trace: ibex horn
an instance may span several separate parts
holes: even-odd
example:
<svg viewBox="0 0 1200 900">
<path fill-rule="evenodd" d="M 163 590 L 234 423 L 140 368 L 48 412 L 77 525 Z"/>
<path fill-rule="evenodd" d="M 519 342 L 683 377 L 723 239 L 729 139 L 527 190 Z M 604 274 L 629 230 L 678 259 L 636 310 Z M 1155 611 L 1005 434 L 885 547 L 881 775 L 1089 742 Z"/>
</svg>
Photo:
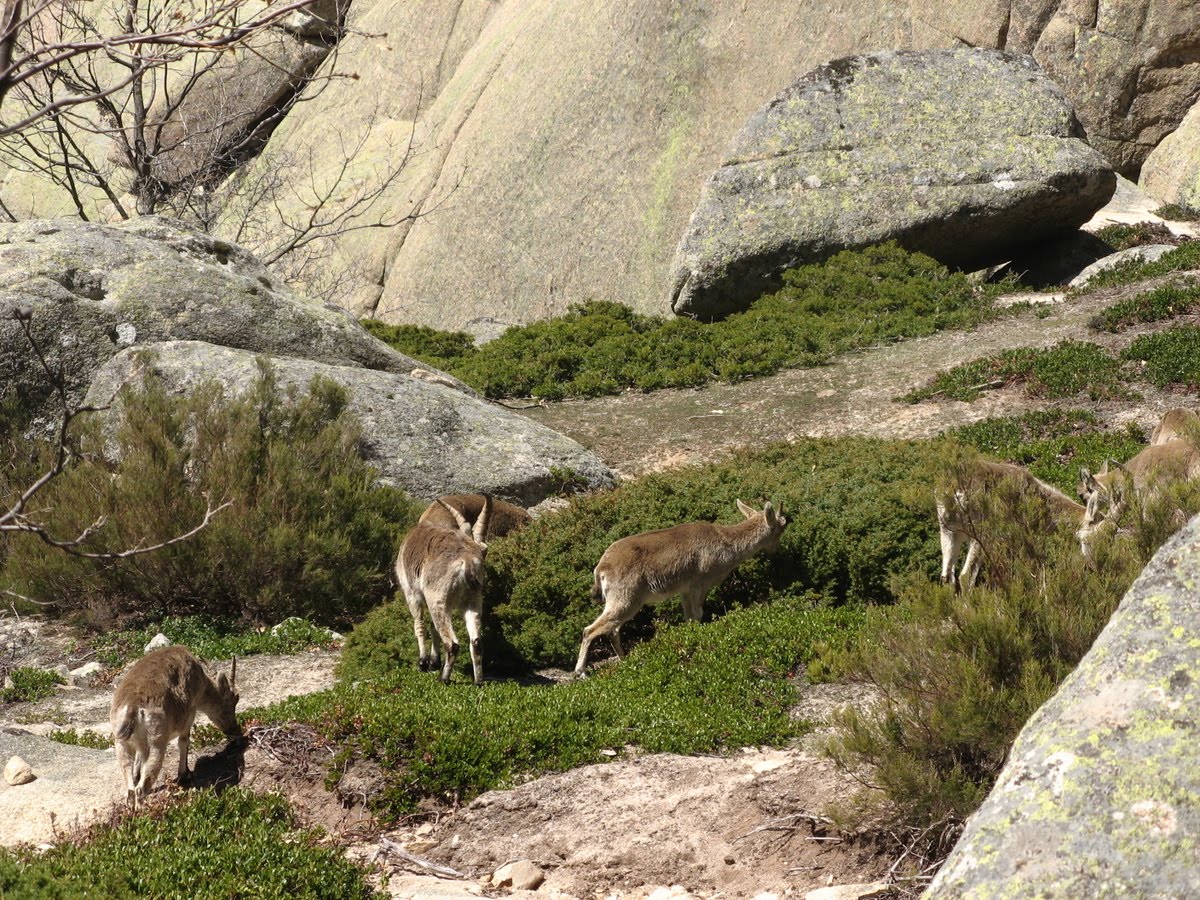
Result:
<svg viewBox="0 0 1200 900">
<path fill-rule="evenodd" d="M 457 523 L 458 527 L 464 534 L 471 534 L 471 529 L 470 525 L 461 513 L 454 507 L 449 505 L 439 498 L 435 502 L 439 504 L 451 514 Z"/>
<path fill-rule="evenodd" d="M 235 689 L 236 685 L 237 663 L 237 659 L 235 655 L 232 659 L 232 663 L 230 681 L 230 689 Z"/>
<path fill-rule="evenodd" d="M 492 497 L 487 493 L 483 494 L 484 501 L 482 509 L 478 518 L 477 518 L 472 536 L 476 543 L 483 544 L 487 535 L 487 531 L 493 504 Z"/>
</svg>

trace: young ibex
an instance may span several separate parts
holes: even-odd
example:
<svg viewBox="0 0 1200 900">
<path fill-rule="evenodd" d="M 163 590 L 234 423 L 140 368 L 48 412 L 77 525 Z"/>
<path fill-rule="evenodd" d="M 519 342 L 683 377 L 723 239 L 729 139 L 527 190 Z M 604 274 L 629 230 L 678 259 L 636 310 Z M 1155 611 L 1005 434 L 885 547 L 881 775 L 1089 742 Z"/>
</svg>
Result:
<svg viewBox="0 0 1200 900">
<path fill-rule="evenodd" d="M 625 656 L 618 630 L 647 604 L 653 604 L 679 594 L 686 617 L 699 622 L 704 601 L 710 591 L 722 582 L 739 564 L 762 550 L 772 552 L 778 548 L 787 519 L 768 502 L 758 512 L 739 499 L 735 502 L 746 520 L 731 526 L 698 521 L 618 539 L 604 553 L 594 571 L 593 600 L 603 599 L 604 609 L 598 618 L 585 629 L 574 675 L 583 676 L 590 646 L 596 636 L 607 634 L 619 659 Z"/>
<path fill-rule="evenodd" d="M 419 522 L 454 529 L 461 527 L 450 510 L 456 510 L 472 526 L 477 521 L 486 502 L 483 494 L 454 494 L 440 497 L 429 505 L 420 518 Z M 525 527 L 533 519 L 525 509 L 502 500 L 493 500 L 487 532 L 482 538 L 501 537 Z"/>
<path fill-rule="evenodd" d="M 1168 485 L 1200 478 L 1200 451 L 1189 437 L 1174 437 L 1162 443 L 1152 443 L 1124 464 L 1106 461 L 1100 471 L 1094 474 L 1081 466 L 1079 491 L 1086 499 L 1086 510 L 1079 533 L 1085 556 L 1090 558 L 1092 543 L 1103 528 L 1115 526 L 1120 520 L 1133 492 L 1142 500 L 1153 499 Z M 1181 526 L 1185 518 L 1181 509 L 1178 513 Z M 1174 409 L 1171 413 L 1187 411 Z"/>
<path fill-rule="evenodd" d="M 116 753 L 127 789 L 127 799 L 134 808 L 150 791 L 161 769 L 167 744 L 173 739 L 178 739 L 178 779 L 181 784 L 188 779 L 188 757 L 191 731 L 197 711 L 204 712 L 219 729 L 231 736 L 241 733 L 235 714 L 239 696 L 235 690 L 236 658 L 231 678 L 222 673 L 214 682 L 197 659 L 183 646 L 170 646 L 150 652 L 135 663 L 117 686 L 111 705 L 110 718 Z"/>
<path fill-rule="evenodd" d="M 981 460 L 971 464 L 966 484 L 955 485 L 935 495 L 942 554 L 941 580 L 943 584 L 953 584 L 956 592 L 964 587 L 974 587 L 982 561 L 978 533 L 987 525 L 977 520 L 980 495 L 993 495 L 1002 484 L 1026 496 L 1035 497 L 1046 504 L 1052 521 L 1077 523 L 1083 520 L 1085 508 L 1054 487 L 1040 480 L 1023 468 L 1013 464 Z M 955 570 L 964 542 L 968 545 L 966 557 L 960 570 L 956 575 Z"/>
<path fill-rule="evenodd" d="M 421 671 L 436 669 L 444 649 L 441 682 L 449 683 L 459 644 L 452 623 L 452 614 L 462 613 L 468 635 L 475 684 L 483 684 L 483 670 L 480 645 L 480 634 L 487 545 L 483 540 L 488 531 L 492 505 L 492 497 L 484 495 L 481 511 L 473 526 L 455 508 L 436 501 L 457 524 L 454 529 L 422 521 L 409 532 L 400 549 L 395 566 L 395 574 L 413 618 Z M 433 654 L 429 654 L 424 613 L 427 608 L 434 629 Z"/>
</svg>

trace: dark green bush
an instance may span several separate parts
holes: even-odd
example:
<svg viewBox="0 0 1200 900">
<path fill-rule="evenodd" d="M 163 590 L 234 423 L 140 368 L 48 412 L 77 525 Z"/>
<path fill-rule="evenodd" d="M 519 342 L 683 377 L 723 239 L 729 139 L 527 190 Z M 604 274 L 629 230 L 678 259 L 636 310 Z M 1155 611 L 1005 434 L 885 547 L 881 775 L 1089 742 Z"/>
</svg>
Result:
<svg viewBox="0 0 1200 900">
<path fill-rule="evenodd" d="M 1092 323 L 1095 328 L 1111 332 L 1117 332 L 1136 324 L 1162 321 L 1185 315 L 1191 315 L 1200 310 L 1200 286 L 1194 282 L 1172 282 L 1114 304 L 1096 316 Z"/>
<path fill-rule="evenodd" d="M 1200 220 L 1200 211 L 1191 208 L 1180 204 L 1165 204 L 1153 213 L 1163 219 L 1174 221 L 1196 221 Z"/>
<path fill-rule="evenodd" d="M 644 316 L 613 302 L 590 302 L 575 307 L 563 316 L 512 329 L 477 350 L 463 334 L 434 333 L 431 329 L 366 322 L 368 329 L 400 350 L 454 374 L 490 397 L 536 396 L 549 399 L 696 385 L 715 380 L 732 381 L 793 366 L 818 364 L 845 350 L 977 324 L 993 314 L 991 299 L 1002 287 L 973 285 L 964 274 L 954 273 L 927 257 L 887 244 L 860 251 L 847 251 L 821 263 L 801 267 L 785 274 L 783 290 L 760 299 L 748 310 L 712 324 Z"/>
<path fill-rule="evenodd" d="M 93 424 L 79 435 L 80 459 L 38 495 L 36 515 L 60 535 L 77 535 L 103 515 L 105 522 L 85 544 L 89 551 L 113 551 L 156 543 L 192 529 L 201 520 L 208 498 L 233 502 L 207 528 L 185 542 L 125 560 L 100 562 L 68 555 L 35 540 L 13 541 L 1 579 L 18 594 L 51 601 L 59 611 L 84 611 L 103 624 L 114 618 L 147 621 L 169 615 L 272 622 L 294 614 L 326 625 L 348 622 L 389 595 L 388 575 L 401 531 L 414 520 L 420 509 L 398 490 L 375 486 L 375 472 L 358 457 L 359 432 L 340 386 L 315 378 L 307 393 L 278 391 L 269 365 L 242 397 L 226 400 L 217 384 L 203 385 L 186 397 L 171 397 L 155 379 L 122 392 L 119 422 L 110 438 L 119 450 L 119 464 L 104 461 L 105 435 Z"/>
<path fill-rule="evenodd" d="M 1193 326 L 1180 326 L 1159 333 L 1143 335 L 1134 340 L 1122 353 L 1123 358 L 1140 364 L 1142 376 L 1157 387 L 1179 386 L 1194 390 L 1200 386 L 1200 329 Z"/>
<path fill-rule="evenodd" d="M 847 650 L 830 653 L 821 666 L 878 689 L 877 704 L 842 713 L 828 751 L 842 765 L 878 791 L 866 791 L 843 807 L 839 815 L 916 838 L 936 856 L 949 850 L 936 842 L 957 829 L 989 791 L 1020 728 L 1085 654 L 1145 561 L 1178 525 L 1175 509 L 1200 510 L 1200 486 L 1180 486 L 1122 523 L 1137 526 L 1134 539 L 1103 537 L 1096 547 L 1094 566 L 1083 563 L 1071 522 L 1045 538 L 1040 505 L 1002 491 L 985 498 L 984 568 L 980 587 L 958 594 L 915 573 L 902 580 L 899 600 L 893 607 L 872 609 L 856 641 Z"/>
<path fill-rule="evenodd" d="M 978 398 L 982 391 L 1022 384 L 1029 396 L 1054 399 L 1071 397 L 1085 392 L 1093 400 L 1128 397 L 1130 392 L 1121 385 L 1122 375 L 1120 362 L 1098 344 L 1066 340 L 1050 348 L 1016 348 L 958 366 L 936 375 L 929 385 L 911 392 L 902 399 L 914 403 L 937 396 L 970 402 Z"/>
<path fill-rule="evenodd" d="M 1163 223 L 1139 222 L 1129 224 L 1115 223 L 1097 231 L 1094 235 L 1107 244 L 1115 251 L 1119 251 L 1142 245 L 1168 243 L 1173 244 L 1178 243 L 1178 239 Z"/>
<path fill-rule="evenodd" d="M 817 643 L 843 645 L 862 617 L 855 609 L 813 608 L 813 597 L 780 597 L 776 602 L 735 611 L 707 625 L 692 623 L 661 628 L 655 638 L 636 647 L 620 664 L 599 667 L 588 680 L 554 685 L 490 681 L 479 689 L 463 678 L 447 686 L 412 665 L 412 632 L 407 610 L 399 603 L 374 611 L 349 638 L 335 691 L 289 701 L 250 714 L 265 722 L 309 721 L 351 752 L 379 760 L 389 782 L 377 809 L 386 816 L 402 815 L 424 797 L 460 803 L 485 790 L 512 785 L 534 775 L 607 760 L 604 750 L 622 753 L 628 744 L 652 752 L 697 753 L 785 741 L 797 731 L 787 712 L 796 695 L 790 676 L 811 659 Z"/>
<path fill-rule="evenodd" d="M 740 566 L 712 595 L 705 607 L 710 615 L 766 598 L 774 591 L 817 591 L 838 602 L 889 600 L 887 581 L 893 573 L 915 567 L 934 574 L 938 554 L 931 488 L 937 449 L 931 444 L 860 439 L 810 440 L 737 455 L 721 464 L 654 475 L 603 494 L 581 498 L 564 511 L 542 517 L 526 529 L 490 545 L 485 640 L 487 658 L 513 668 L 573 665 L 583 628 L 601 612 L 590 598 L 594 568 L 605 549 L 620 537 L 703 518 L 729 524 L 742 520 L 734 505 L 737 497 L 757 504 L 765 497 L 781 503 L 789 522 L 778 553 L 758 556 Z M 621 632 L 635 639 L 648 633 L 655 608 L 647 608 Z M 678 601 L 670 601 L 656 614 L 676 621 L 681 616 Z M 593 654 L 607 651 L 607 642 L 599 641 Z"/>
<path fill-rule="evenodd" d="M 0 702 L 31 702 L 52 696 L 55 692 L 56 686 L 65 683 L 63 677 L 54 671 L 31 667 L 17 667 L 6 672 L 14 684 L 9 688 L 0 688 Z"/>
<path fill-rule="evenodd" d="M 78 900 L 85 898 L 189 898 L 199 900 L 238 897 L 289 900 L 296 898 L 368 898 L 378 896 L 366 883 L 362 872 L 346 859 L 338 848 L 318 845 L 319 833 L 299 830 L 284 800 L 276 795 L 259 796 L 237 787 L 218 793 L 195 791 L 178 805 L 125 819 L 117 825 L 95 827 L 84 840 L 61 843 L 46 852 L 0 850 L 0 896 L 13 899 Z"/>
</svg>

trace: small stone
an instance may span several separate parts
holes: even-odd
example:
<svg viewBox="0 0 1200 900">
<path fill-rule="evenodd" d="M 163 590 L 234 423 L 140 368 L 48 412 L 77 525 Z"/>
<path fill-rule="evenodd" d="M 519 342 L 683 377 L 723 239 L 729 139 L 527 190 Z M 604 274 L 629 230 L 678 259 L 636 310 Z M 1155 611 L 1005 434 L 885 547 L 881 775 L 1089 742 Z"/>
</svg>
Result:
<svg viewBox="0 0 1200 900">
<path fill-rule="evenodd" d="M 510 887 L 515 890 L 536 890 L 544 880 L 544 875 L 540 867 L 531 861 L 523 859 L 506 863 L 496 870 L 492 876 L 493 885 L 501 887 Z"/>
<path fill-rule="evenodd" d="M 5 676 L 3 684 L 3 688 L 6 690 L 10 690 L 15 689 L 15 683 L 10 676 Z"/>
<path fill-rule="evenodd" d="M 478 883 L 481 885 L 486 886 L 491 884 L 493 879 L 491 874 L 484 874 L 478 878 Z"/>
<path fill-rule="evenodd" d="M 405 849 L 409 852 L 418 855 L 426 853 L 432 850 L 438 846 L 439 842 L 434 840 L 418 838 L 405 845 Z"/>
<path fill-rule="evenodd" d="M 4 769 L 4 779 L 9 785 L 16 786 L 25 784 L 34 781 L 36 776 L 28 763 L 19 756 L 14 756 L 9 759 Z"/>
<path fill-rule="evenodd" d="M 77 680 L 84 680 L 88 679 L 102 671 L 103 667 L 98 661 L 92 661 L 76 669 L 70 671 L 70 675 Z"/>
<path fill-rule="evenodd" d="M 422 837 L 430 835 L 434 832 L 434 826 L 429 823 L 424 823 L 415 830 L 415 835 Z"/>
<path fill-rule="evenodd" d="M 155 635 L 144 648 L 144 653 L 148 654 L 153 651 L 165 647 L 170 646 L 172 642 L 165 635 L 160 632 Z"/>
</svg>

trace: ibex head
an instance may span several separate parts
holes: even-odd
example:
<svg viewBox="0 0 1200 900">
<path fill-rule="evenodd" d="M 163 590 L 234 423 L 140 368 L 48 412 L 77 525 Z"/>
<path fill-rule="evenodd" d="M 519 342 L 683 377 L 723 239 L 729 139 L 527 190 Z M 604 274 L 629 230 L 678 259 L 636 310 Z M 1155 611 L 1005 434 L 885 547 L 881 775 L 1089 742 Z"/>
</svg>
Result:
<svg viewBox="0 0 1200 900">
<path fill-rule="evenodd" d="M 777 511 L 770 501 L 766 501 L 762 510 L 756 510 L 741 500 L 737 498 L 736 503 L 739 510 L 747 520 L 761 518 L 766 527 L 768 536 L 761 548 L 771 553 L 778 548 L 783 531 L 789 522 L 783 514 L 783 508 L 781 503 Z"/>
<path fill-rule="evenodd" d="M 240 735 L 241 730 L 236 718 L 236 707 L 240 697 L 236 690 L 236 674 L 237 660 L 234 656 L 230 678 L 223 673 L 217 677 L 213 707 L 208 712 L 210 719 L 227 735 Z"/>
</svg>

